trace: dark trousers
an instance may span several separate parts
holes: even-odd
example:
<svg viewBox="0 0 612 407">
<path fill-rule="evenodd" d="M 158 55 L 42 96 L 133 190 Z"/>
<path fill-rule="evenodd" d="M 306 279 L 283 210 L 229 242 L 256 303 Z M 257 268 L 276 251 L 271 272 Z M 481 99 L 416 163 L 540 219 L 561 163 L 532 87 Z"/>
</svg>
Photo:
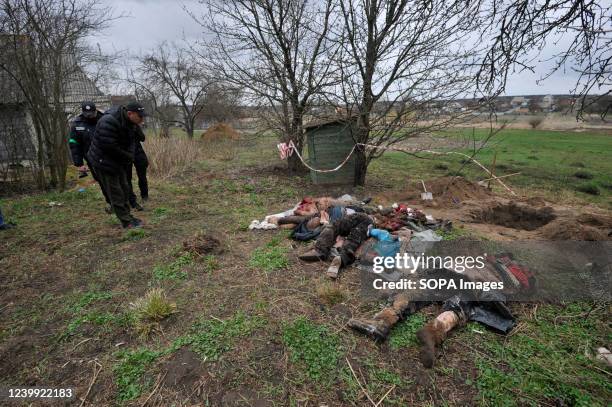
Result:
<svg viewBox="0 0 612 407">
<path fill-rule="evenodd" d="M 138 183 L 140 194 L 142 199 L 148 199 L 148 188 L 147 171 L 148 163 L 134 162 L 133 166 L 135 167 L 138 179 Z M 129 204 L 133 207 L 137 204 L 137 198 L 133 190 L 132 181 L 132 165 L 130 165 L 128 170 L 126 168 L 126 174 L 130 192 L 129 193 Z"/>
<path fill-rule="evenodd" d="M 100 177 L 99 177 L 97 172 L 95 168 L 87 161 L 87 165 L 94 180 L 100 185 L 101 185 Z M 108 205 L 111 205 L 111 202 L 104 188 L 101 187 L 102 192 L 104 196 L 105 200 Z"/>
<path fill-rule="evenodd" d="M 131 215 L 128 201 L 129 189 L 126 174 L 122 172 L 118 174 L 113 174 L 97 169 L 97 171 L 100 181 L 101 186 L 110 200 L 112 209 L 117 217 L 121 222 L 124 227 L 136 218 Z"/>
<path fill-rule="evenodd" d="M 347 238 L 339 251 L 343 267 L 353 263 L 355 259 L 355 254 L 360 245 L 367 239 L 368 226 L 372 224 L 372 220 L 364 213 L 356 213 L 354 214 L 345 216 L 332 224 L 324 227 L 316 241 L 315 248 L 323 255 L 328 256 L 336 240 L 337 236 L 343 236 Z"/>
</svg>

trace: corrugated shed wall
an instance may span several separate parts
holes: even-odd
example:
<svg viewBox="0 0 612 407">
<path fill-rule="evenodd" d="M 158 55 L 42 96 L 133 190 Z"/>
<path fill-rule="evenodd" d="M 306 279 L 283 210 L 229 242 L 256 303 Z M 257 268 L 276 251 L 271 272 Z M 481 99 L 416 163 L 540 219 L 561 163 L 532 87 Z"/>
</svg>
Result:
<svg viewBox="0 0 612 407">
<path fill-rule="evenodd" d="M 306 134 L 308 145 L 308 150 L 310 165 L 315 168 L 320 169 L 329 169 L 334 168 L 340 164 L 348 155 L 351 151 L 354 144 L 348 124 L 336 122 L 307 129 Z M 311 171 L 311 180 L 315 184 L 354 185 L 354 155 L 349 160 L 340 170 L 329 173 L 320 173 Z"/>
</svg>

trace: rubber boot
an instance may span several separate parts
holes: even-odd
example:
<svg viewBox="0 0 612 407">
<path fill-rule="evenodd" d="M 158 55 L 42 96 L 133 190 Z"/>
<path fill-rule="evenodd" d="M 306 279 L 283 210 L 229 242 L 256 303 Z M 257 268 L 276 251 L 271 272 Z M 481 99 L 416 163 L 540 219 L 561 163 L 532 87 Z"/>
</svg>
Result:
<svg viewBox="0 0 612 407">
<path fill-rule="evenodd" d="M 331 264 L 328 268 L 326 275 L 332 279 L 336 279 L 338 276 L 338 274 L 342 264 L 342 260 L 340 256 L 335 256 L 332 260 Z"/>
<path fill-rule="evenodd" d="M 437 316 L 436 319 L 427 323 L 424 327 L 417 332 L 417 337 L 422 344 L 420 359 L 424 367 L 428 368 L 432 368 L 434 364 L 436 348 L 442 344 L 448 334 L 459 322 L 459 317 L 454 311 L 446 311 Z"/>
<path fill-rule="evenodd" d="M 399 294 L 394 299 L 393 305 L 384 309 L 378 313 L 374 315 L 373 319 L 352 319 L 348 322 L 348 326 L 355 330 L 371 337 L 376 340 L 385 340 L 392 328 L 402 317 L 410 305 L 409 298 L 404 294 Z"/>
<path fill-rule="evenodd" d="M 299 259 L 303 261 L 310 262 L 321 261 L 325 260 L 325 255 L 320 252 L 315 248 L 312 249 L 298 256 Z"/>
</svg>

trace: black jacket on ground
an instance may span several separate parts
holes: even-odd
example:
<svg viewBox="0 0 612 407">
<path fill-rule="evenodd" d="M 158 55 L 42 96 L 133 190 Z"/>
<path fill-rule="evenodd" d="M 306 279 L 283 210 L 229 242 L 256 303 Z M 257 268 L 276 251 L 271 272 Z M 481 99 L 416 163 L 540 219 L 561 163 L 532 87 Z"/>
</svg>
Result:
<svg viewBox="0 0 612 407">
<path fill-rule="evenodd" d="M 99 119 L 93 139 L 87 156 L 91 164 L 103 171 L 114 174 L 118 174 L 134 161 L 135 145 L 136 136 L 139 126 L 131 122 L 128 117 L 125 107 L 119 106 L 110 109 Z"/>
<path fill-rule="evenodd" d="M 69 144 L 72 160 L 75 166 L 79 167 L 84 165 L 84 160 L 89 149 L 92 141 L 98 120 L 102 117 L 102 113 L 98 112 L 96 118 L 92 119 L 87 119 L 81 114 L 74 119 L 71 124 L 69 138 Z"/>
</svg>

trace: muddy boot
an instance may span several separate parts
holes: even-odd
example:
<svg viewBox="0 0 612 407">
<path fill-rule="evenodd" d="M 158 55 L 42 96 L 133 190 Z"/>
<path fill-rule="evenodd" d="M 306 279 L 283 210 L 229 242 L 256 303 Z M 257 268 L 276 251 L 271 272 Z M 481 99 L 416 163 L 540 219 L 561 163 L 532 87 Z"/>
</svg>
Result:
<svg viewBox="0 0 612 407">
<path fill-rule="evenodd" d="M 416 333 L 417 337 L 422 344 L 420 359 L 424 367 L 428 368 L 432 368 L 434 364 L 435 358 L 436 347 L 442 344 L 448 332 L 459 323 L 459 318 L 455 312 L 451 311 L 445 311 L 434 320 L 429 322 L 421 329 Z"/>
<path fill-rule="evenodd" d="M 369 319 L 351 319 L 348 323 L 349 327 L 376 340 L 384 341 L 389 334 L 390 328 L 385 322 L 381 320 Z"/>
<path fill-rule="evenodd" d="M 376 340 L 385 340 L 387 337 L 391 329 L 400 319 L 398 315 L 393 308 L 388 307 L 375 315 L 373 319 L 351 319 L 348 323 L 349 327 Z"/>
<path fill-rule="evenodd" d="M 326 256 L 319 252 L 317 249 L 314 248 L 298 256 L 299 259 L 307 262 L 324 261 Z"/>
<path fill-rule="evenodd" d="M 327 276 L 335 280 L 338 276 L 338 274 L 342 264 L 341 257 L 337 256 L 332 259 L 332 260 L 331 264 L 328 269 L 326 273 Z"/>
</svg>

